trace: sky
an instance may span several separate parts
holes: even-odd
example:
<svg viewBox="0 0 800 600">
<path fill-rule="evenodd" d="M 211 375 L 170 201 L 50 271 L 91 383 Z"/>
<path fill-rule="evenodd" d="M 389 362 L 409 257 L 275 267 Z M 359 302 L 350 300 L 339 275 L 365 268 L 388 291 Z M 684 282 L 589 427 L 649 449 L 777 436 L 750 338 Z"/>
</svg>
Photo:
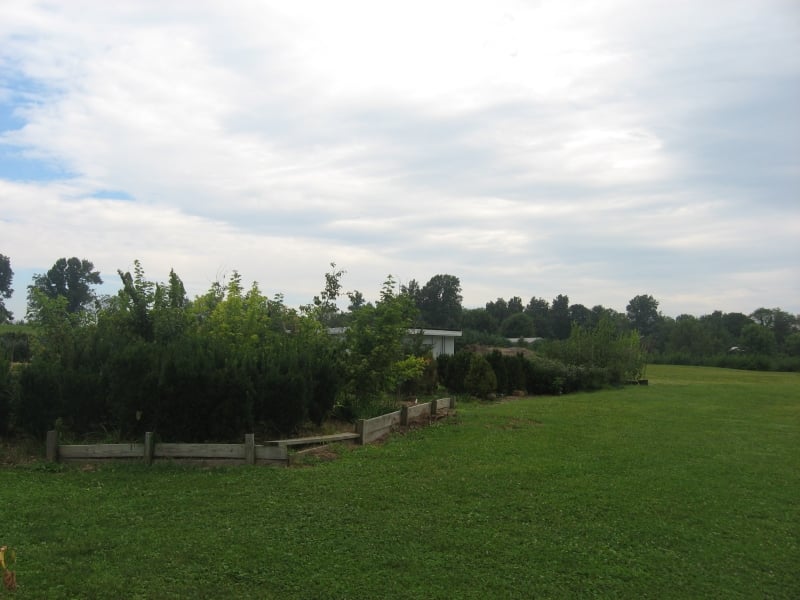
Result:
<svg viewBox="0 0 800 600">
<path fill-rule="evenodd" d="M 138 258 L 150 280 L 166 281 L 174 268 L 193 297 L 237 271 L 269 296 L 281 292 L 292 307 L 307 303 L 322 289 L 331 261 L 346 271 L 342 286 L 375 300 L 387 274 L 404 283 L 446 273 L 460 277 L 465 308 L 479 307 L 497 298 L 568 295 L 571 302 L 623 310 L 639 294 L 653 295 L 664 315 L 750 312 L 763 306 L 800 314 L 800 4 L 795 0 L 416 1 L 126 0 L 1 0 L 0 5 L 0 253 L 10 257 L 16 293 L 5 303 L 18 320 L 25 315 L 26 289 L 35 273 L 44 273 L 59 257 L 89 258 L 104 277 L 103 293 L 119 290 L 118 269 L 129 271 Z"/>
</svg>

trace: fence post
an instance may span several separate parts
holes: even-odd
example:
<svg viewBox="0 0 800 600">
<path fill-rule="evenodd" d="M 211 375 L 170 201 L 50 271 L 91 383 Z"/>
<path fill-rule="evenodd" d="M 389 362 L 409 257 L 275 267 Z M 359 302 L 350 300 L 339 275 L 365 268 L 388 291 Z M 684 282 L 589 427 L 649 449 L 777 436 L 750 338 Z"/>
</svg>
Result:
<svg viewBox="0 0 800 600">
<path fill-rule="evenodd" d="M 153 432 L 145 432 L 144 449 L 144 461 L 146 465 L 151 465 L 153 461 L 154 447 L 154 439 Z"/>
<path fill-rule="evenodd" d="M 254 433 L 245 434 L 245 460 L 246 464 L 251 465 L 255 465 L 255 444 Z"/>
<path fill-rule="evenodd" d="M 356 433 L 359 434 L 358 442 L 361 446 L 365 444 L 365 419 L 360 419 L 356 421 Z"/>
<path fill-rule="evenodd" d="M 54 430 L 47 431 L 46 446 L 46 460 L 53 462 L 58 462 L 58 432 Z"/>
<path fill-rule="evenodd" d="M 408 424 L 408 408 L 405 404 L 401 408 L 400 422 L 401 426 L 407 426 Z"/>
</svg>

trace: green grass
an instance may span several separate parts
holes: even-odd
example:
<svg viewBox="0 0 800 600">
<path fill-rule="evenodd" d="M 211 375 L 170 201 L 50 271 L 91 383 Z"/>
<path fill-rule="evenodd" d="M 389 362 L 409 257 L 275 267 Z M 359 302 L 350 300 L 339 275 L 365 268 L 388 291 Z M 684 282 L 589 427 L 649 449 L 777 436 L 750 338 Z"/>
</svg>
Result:
<svg viewBox="0 0 800 600">
<path fill-rule="evenodd" d="M 800 598 L 800 374 L 736 372 L 709 368 L 653 366 L 648 369 L 649 386 L 557 397 L 537 397 L 496 404 L 461 404 L 456 420 L 392 438 L 387 444 L 341 452 L 338 460 L 292 469 L 255 468 L 205 469 L 169 466 L 116 465 L 89 471 L 39 463 L 0 470 L 1 542 L 17 549 L 18 598 L 563 598 L 586 597 L 663 598 Z"/>
</svg>

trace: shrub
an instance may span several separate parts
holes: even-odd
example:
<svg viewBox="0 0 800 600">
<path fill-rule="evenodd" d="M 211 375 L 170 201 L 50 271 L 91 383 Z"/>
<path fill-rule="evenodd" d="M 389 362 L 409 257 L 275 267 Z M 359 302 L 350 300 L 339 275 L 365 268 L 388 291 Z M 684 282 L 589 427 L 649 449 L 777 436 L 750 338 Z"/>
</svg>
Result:
<svg viewBox="0 0 800 600">
<path fill-rule="evenodd" d="M 497 389 L 497 379 L 490 363 L 481 354 L 472 354 L 468 371 L 465 380 L 465 391 L 470 394 L 479 398 L 486 398 Z"/>
<path fill-rule="evenodd" d="M 10 361 L 0 356 L 0 437 L 5 435 L 9 428 L 9 420 L 12 397 L 13 385 Z"/>
</svg>

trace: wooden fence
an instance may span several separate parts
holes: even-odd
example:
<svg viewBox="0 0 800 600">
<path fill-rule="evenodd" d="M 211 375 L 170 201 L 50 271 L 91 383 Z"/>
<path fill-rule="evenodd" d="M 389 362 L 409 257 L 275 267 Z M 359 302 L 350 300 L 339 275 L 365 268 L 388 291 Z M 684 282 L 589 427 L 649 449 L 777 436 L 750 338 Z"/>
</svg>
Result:
<svg viewBox="0 0 800 600">
<path fill-rule="evenodd" d="M 400 410 L 370 419 L 362 419 L 356 422 L 356 432 L 360 437 L 360 443 L 367 444 L 388 434 L 396 427 L 409 425 L 413 423 L 428 422 L 448 414 L 449 410 L 455 408 L 455 401 L 451 398 L 441 398 L 427 403 L 405 406 Z"/>
<path fill-rule="evenodd" d="M 152 432 L 147 432 L 143 443 L 75 445 L 60 445 L 57 431 L 47 431 L 46 459 L 56 462 L 102 462 L 114 460 L 143 461 L 146 465 L 161 461 L 189 462 L 213 465 L 229 465 L 248 464 L 288 466 L 289 462 L 288 447 L 329 443 L 341 441 L 354 441 L 361 444 L 367 444 L 388 434 L 397 427 L 429 422 L 447 415 L 456 406 L 452 398 L 442 398 L 427 403 L 405 406 L 400 410 L 370 419 L 357 420 L 355 432 L 321 436 L 269 441 L 262 445 L 255 444 L 255 434 L 246 434 L 244 444 L 156 443 Z"/>
<path fill-rule="evenodd" d="M 125 460 L 142 461 L 146 464 L 163 461 L 188 462 L 215 465 L 257 464 L 286 466 L 288 462 L 288 448 L 284 445 L 255 445 L 254 434 L 246 434 L 244 444 L 200 444 L 178 443 L 155 443 L 152 432 L 145 433 L 145 443 L 74 445 L 59 445 L 57 431 L 49 431 L 47 435 L 46 459 L 57 462 L 99 462 L 113 460 Z"/>
</svg>

